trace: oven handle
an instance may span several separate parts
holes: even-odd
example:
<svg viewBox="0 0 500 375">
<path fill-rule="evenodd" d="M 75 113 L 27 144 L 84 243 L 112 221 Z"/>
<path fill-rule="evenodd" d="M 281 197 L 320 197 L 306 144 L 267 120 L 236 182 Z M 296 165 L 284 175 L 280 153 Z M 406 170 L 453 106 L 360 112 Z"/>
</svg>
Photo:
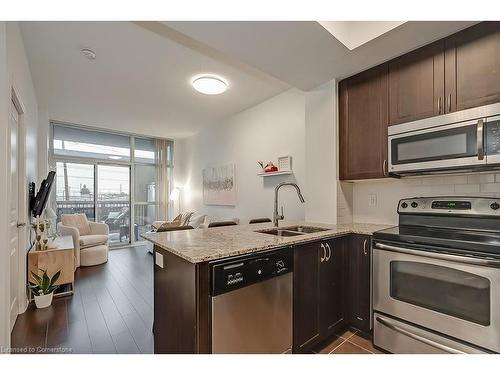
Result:
<svg viewBox="0 0 500 375">
<path fill-rule="evenodd" d="M 462 263 L 473 265 L 486 266 L 491 266 L 500 267 L 500 261 L 496 260 L 483 259 L 479 258 L 474 258 L 462 256 L 430 252 L 424 252 L 420 250 L 415 250 L 386 244 L 376 243 L 375 247 L 382 250 L 387 250 L 406 254 L 419 256 Z"/>
<path fill-rule="evenodd" d="M 383 325 L 399 333 L 433 347 L 451 354 L 467 354 L 464 352 L 459 350 L 433 341 L 429 339 L 416 334 L 398 326 L 397 325 L 386 320 L 378 316 L 377 315 L 376 320 Z"/>
</svg>

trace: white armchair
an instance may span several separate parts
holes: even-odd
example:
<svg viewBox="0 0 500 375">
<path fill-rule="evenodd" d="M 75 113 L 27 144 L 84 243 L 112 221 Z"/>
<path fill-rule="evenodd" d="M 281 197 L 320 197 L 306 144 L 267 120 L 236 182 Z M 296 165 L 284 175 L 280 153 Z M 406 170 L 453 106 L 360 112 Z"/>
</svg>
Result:
<svg viewBox="0 0 500 375">
<path fill-rule="evenodd" d="M 109 229 L 107 224 L 101 223 L 89 222 L 85 214 L 67 214 L 61 216 L 61 221 L 57 226 L 62 235 L 71 235 L 73 239 L 75 254 L 75 263 L 76 267 L 83 266 L 91 266 L 101 264 L 107 262 L 108 258 L 109 243 Z"/>
</svg>

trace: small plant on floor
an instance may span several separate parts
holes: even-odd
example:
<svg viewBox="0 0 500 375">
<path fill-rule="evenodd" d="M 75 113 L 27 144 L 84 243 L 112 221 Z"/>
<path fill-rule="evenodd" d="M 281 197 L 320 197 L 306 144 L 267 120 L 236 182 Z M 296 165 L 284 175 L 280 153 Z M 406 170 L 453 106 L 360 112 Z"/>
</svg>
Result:
<svg viewBox="0 0 500 375">
<path fill-rule="evenodd" d="M 29 282 L 29 289 L 33 292 L 35 301 L 37 308 L 42 308 L 50 306 L 52 301 L 53 296 L 53 292 L 59 287 L 53 284 L 58 280 L 61 273 L 61 269 L 53 275 L 52 278 L 49 277 L 46 270 L 39 270 L 43 272 L 42 277 L 33 272 L 31 274 L 35 282 Z"/>
</svg>

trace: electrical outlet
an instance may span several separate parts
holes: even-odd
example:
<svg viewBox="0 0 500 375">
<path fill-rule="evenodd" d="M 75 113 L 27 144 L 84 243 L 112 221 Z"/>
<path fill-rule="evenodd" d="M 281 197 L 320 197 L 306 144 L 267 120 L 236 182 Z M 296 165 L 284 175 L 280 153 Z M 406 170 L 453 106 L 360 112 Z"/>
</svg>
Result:
<svg viewBox="0 0 500 375">
<path fill-rule="evenodd" d="M 371 207 L 373 207 L 377 206 L 377 195 L 375 194 L 369 194 L 368 197 L 368 205 Z"/>
</svg>

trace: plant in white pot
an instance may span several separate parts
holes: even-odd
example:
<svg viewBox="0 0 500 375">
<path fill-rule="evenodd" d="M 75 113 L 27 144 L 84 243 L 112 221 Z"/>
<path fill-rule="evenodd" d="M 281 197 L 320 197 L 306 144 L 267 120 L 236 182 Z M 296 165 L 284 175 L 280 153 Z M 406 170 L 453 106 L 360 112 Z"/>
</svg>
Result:
<svg viewBox="0 0 500 375">
<path fill-rule="evenodd" d="M 54 285 L 60 276 L 61 270 L 57 271 L 50 279 L 46 270 L 39 270 L 43 272 L 42 277 L 31 271 L 31 274 L 35 282 L 29 282 L 29 287 L 34 294 L 35 303 L 37 308 L 44 308 L 50 306 L 52 302 L 54 292 L 58 286 Z"/>
</svg>

